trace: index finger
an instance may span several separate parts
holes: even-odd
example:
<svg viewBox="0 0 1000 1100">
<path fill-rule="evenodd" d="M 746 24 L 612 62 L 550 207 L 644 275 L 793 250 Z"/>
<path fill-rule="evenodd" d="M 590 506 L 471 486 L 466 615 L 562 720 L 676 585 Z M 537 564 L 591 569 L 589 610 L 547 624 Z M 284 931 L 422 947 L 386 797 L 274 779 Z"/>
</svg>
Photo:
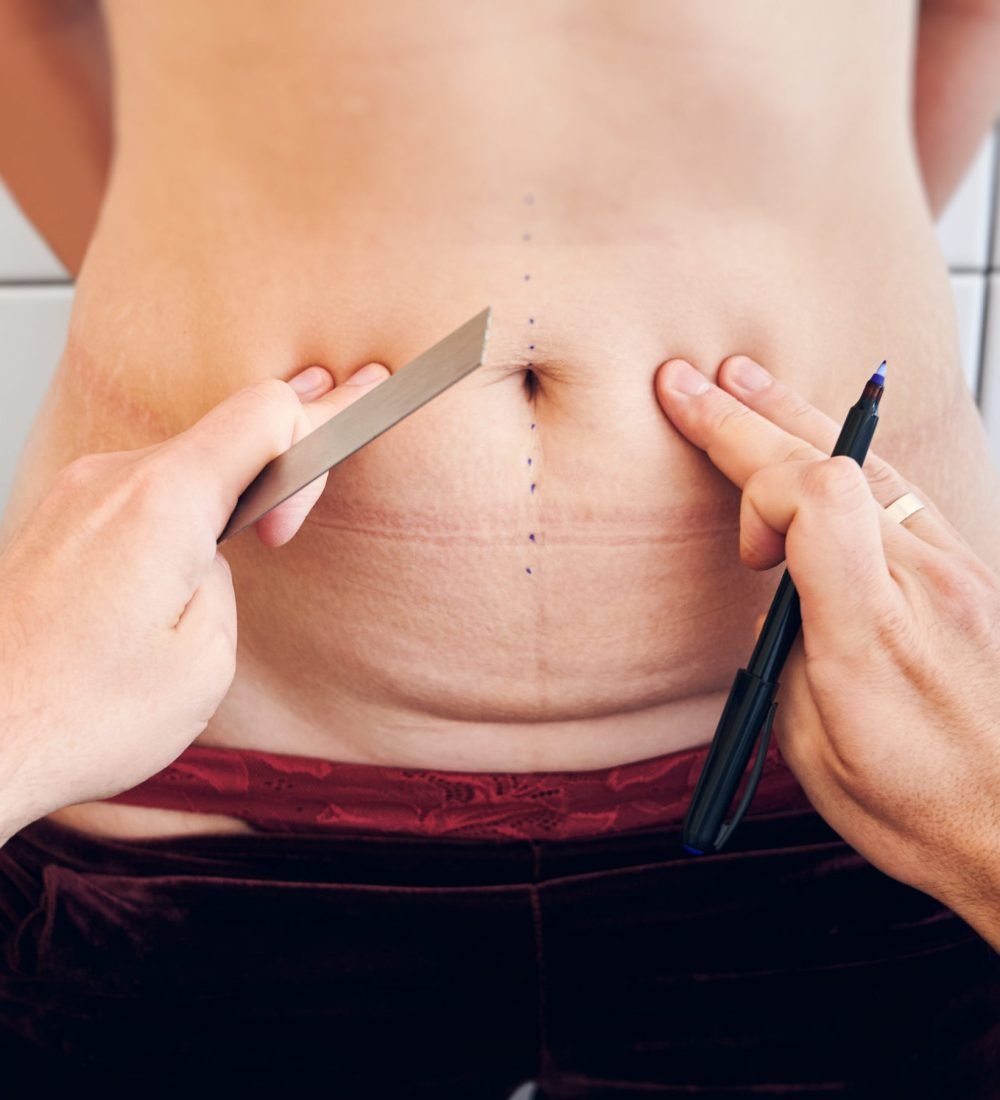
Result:
<svg viewBox="0 0 1000 1100">
<path fill-rule="evenodd" d="M 784 386 L 745 355 L 730 356 L 718 370 L 719 381 L 739 394 L 741 400 L 715 385 L 683 360 L 668 360 L 657 371 L 656 386 L 661 405 L 673 423 L 692 443 L 701 448 L 730 481 L 743 488 L 751 475 L 771 464 L 782 462 L 812 462 L 832 455 L 841 427 L 789 386 Z M 861 468 L 873 495 L 884 508 L 915 488 L 893 466 L 869 451 Z M 678 393 L 671 384 L 690 376 L 692 371 L 703 388 L 698 395 Z M 743 386 L 744 369 L 758 369 L 766 384 L 758 388 Z M 951 527 L 933 504 L 920 492 L 924 505 L 943 527 Z"/>
<path fill-rule="evenodd" d="M 753 474 L 767 466 L 781 462 L 811 462 L 828 457 L 836 441 L 838 426 L 817 408 L 813 418 L 800 416 L 795 435 L 759 414 L 711 382 L 684 360 L 672 359 L 661 365 L 656 376 L 657 392 L 664 410 L 678 429 L 697 447 L 701 448 L 730 481 L 742 488 Z M 698 383 L 703 387 L 692 394 Z M 696 383 L 690 372 L 697 374 Z"/>
<path fill-rule="evenodd" d="M 740 394 L 740 401 L 717 386 L 683 359 L 668 360 L 657 370 L 655 385 L 660 404 L 676 428 L 691 442 L 705 451 L 721 472 L 742 489 L 753 474 L 767 466 L 788 461 L 813 461 L 830 456 L 841 427 L 787 386 L 783 385 L 744 355 L 725 360 L 719 373 L 722 384 Z M 876 501 L 885 508 L 907 492 L 916 491 L 924 507 L 902 531 L 942 550 L 967 542 L 924 493 L 916 489 L 888 463 L 870 452 L 861 470 Z M 744 366 L 758 369 L 764 376 L 763 387 L 746 386 Z"/>
<path fill-rule="evenodd" d="M 825 453 L 832 453 L 841 426 L 746 355 L 728 357 L 721 365 L 718 377 L 720 387 L 734 394 L 754 412 L 788 432 L 815 445 Z M 862 468 L 872 493 L 881 504 L 888 505 L 905 493 L 915 491 L 925 507 L 909 520 L 904 530 L 941 549 L 951 549 L 957 541 L 967 546 L 965 540 L 924 492 L 912 485 L 885 460 L 870 451 Z"/>
</svg>

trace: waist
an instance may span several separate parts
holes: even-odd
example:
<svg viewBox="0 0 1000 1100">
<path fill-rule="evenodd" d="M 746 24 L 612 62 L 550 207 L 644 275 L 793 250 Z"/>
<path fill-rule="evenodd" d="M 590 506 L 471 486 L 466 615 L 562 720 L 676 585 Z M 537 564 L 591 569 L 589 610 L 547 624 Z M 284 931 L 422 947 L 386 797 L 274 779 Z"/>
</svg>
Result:
<svg viewBox="0 0 1000 1100">
<path fill-rule="evenodd" d="M 502 840 L 525 839 L 574 839 L 643 829 L 677 827 L 682 823 L 708 748 L 681 751 L 612 768 L 572 772 L 504 773 L 460 772 L 373 766 L 246 750 L 193 746 L 171 765 L 141 785 L 106 801 L 119 804 L 205 814 L 223 814 L 265 832 L 373 833 Z M 807 797 L 771 743 L 752 808 L 755 816 L 811 808 Z"/>
</svg>

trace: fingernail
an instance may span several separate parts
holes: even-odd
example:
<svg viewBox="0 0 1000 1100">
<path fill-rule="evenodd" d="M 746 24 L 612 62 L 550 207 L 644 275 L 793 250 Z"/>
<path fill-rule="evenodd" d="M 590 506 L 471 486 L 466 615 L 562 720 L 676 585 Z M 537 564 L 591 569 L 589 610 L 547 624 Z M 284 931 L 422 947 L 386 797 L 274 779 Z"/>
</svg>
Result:
<svg viewBox="0 0 1000 1100">
<path fill-rule="evenodd" d="M 356 372 L 348 378 L 346 384 L 351 385 L 364 385 L 380 381 L 389 375 L 387 368 L 380 364 L 373 363 L 365 366 Z"/>
<path fill-rule="evenodd" d="M 329 373 L 322 367 L 314 365 L 305 369 L 289 380 L 289 384 L 301 397 L 314 391 L 330 385 L 332 379 Z"/>
<path fill-rule="evenodd" d="M 728 380 L 744 391 L 749 392 L 758 391 L 770 385 L 773 380 L 769 373 L 751 359 L 744 357 L 733 362 L 727 373 Z"/>
<path fill-rule="evenodd" d="M 666 368 L 665 382 L 668 388 L 687 395 L 698 395 L 710 389 L 710 384 L 700 372 L 683 360 L 673 360 Z"/>
</svg>

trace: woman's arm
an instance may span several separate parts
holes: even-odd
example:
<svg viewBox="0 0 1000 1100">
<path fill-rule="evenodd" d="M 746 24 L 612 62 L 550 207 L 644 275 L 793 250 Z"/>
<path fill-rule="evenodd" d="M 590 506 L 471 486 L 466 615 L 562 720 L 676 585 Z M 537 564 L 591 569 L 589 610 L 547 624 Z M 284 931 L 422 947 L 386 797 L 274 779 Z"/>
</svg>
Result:
<svg viewBox="0 0 1000 1100">
<path fill-rule="evenodd" d="M 103 21 L 97 0 L 0 0 L 0 176 L 19 204 L 69 271 L 77 275 L 88 245 L 103 196 L 111 153 L 110 70 Z"/>
<path fill-rule="evenodd" d="M 921 0 L 917 46 L 914 100 L 916 144 L 927 194 L 934 216 L 939 214 L 962 177 L 987 132 L 1000 116 L 1000 0 Z"/>
</svg>

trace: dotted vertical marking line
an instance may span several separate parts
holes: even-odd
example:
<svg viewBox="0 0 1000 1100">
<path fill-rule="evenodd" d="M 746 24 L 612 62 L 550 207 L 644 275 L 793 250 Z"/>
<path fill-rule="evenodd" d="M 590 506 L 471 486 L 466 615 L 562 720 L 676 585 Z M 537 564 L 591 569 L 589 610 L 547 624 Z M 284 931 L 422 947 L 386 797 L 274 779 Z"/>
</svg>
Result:
<svg viewBox="0 0 1000 1100">
<path fill-rule="evenodd" d="M 529 225 L 522 233 L 522 240 L 527 243 L 532 241 L 533 234 Z M 534 195 L 530 192 L 524 194 L 524 204 L 531 208 L 534 204 Z M 533 546 L 537 545 L 536 532 L 531 530 L 528 534 L 528 540 Z M 523 273 L 523 283 L 531 282 L 531 274 L 529 270 Z M 533 455 L 529 454 L 526 458 L 526 464 L 530 470 L 533 466 Z M 533 568 L 529 565 L 525 565 L 525 571 L 528 576 L 533 575 Z M 537 483 L 533 481 L 530 485 L 529 493 L 534 495 Z M 536 319 L 532 316 L 528 316 L 528 326 L 534 326 Z M 530 371 L 534 370 L 534 362 L 529 360 L 526 368 Z M 527 349 L 533 353 L 536 349 L 535 343 L 531 343 Z M 530 426 L 531 431 L 536 431 L 536 423 L 532 422 Z M 532 386 L 531 398 L 533 401 L 535 390 Z"/>
</svg>

